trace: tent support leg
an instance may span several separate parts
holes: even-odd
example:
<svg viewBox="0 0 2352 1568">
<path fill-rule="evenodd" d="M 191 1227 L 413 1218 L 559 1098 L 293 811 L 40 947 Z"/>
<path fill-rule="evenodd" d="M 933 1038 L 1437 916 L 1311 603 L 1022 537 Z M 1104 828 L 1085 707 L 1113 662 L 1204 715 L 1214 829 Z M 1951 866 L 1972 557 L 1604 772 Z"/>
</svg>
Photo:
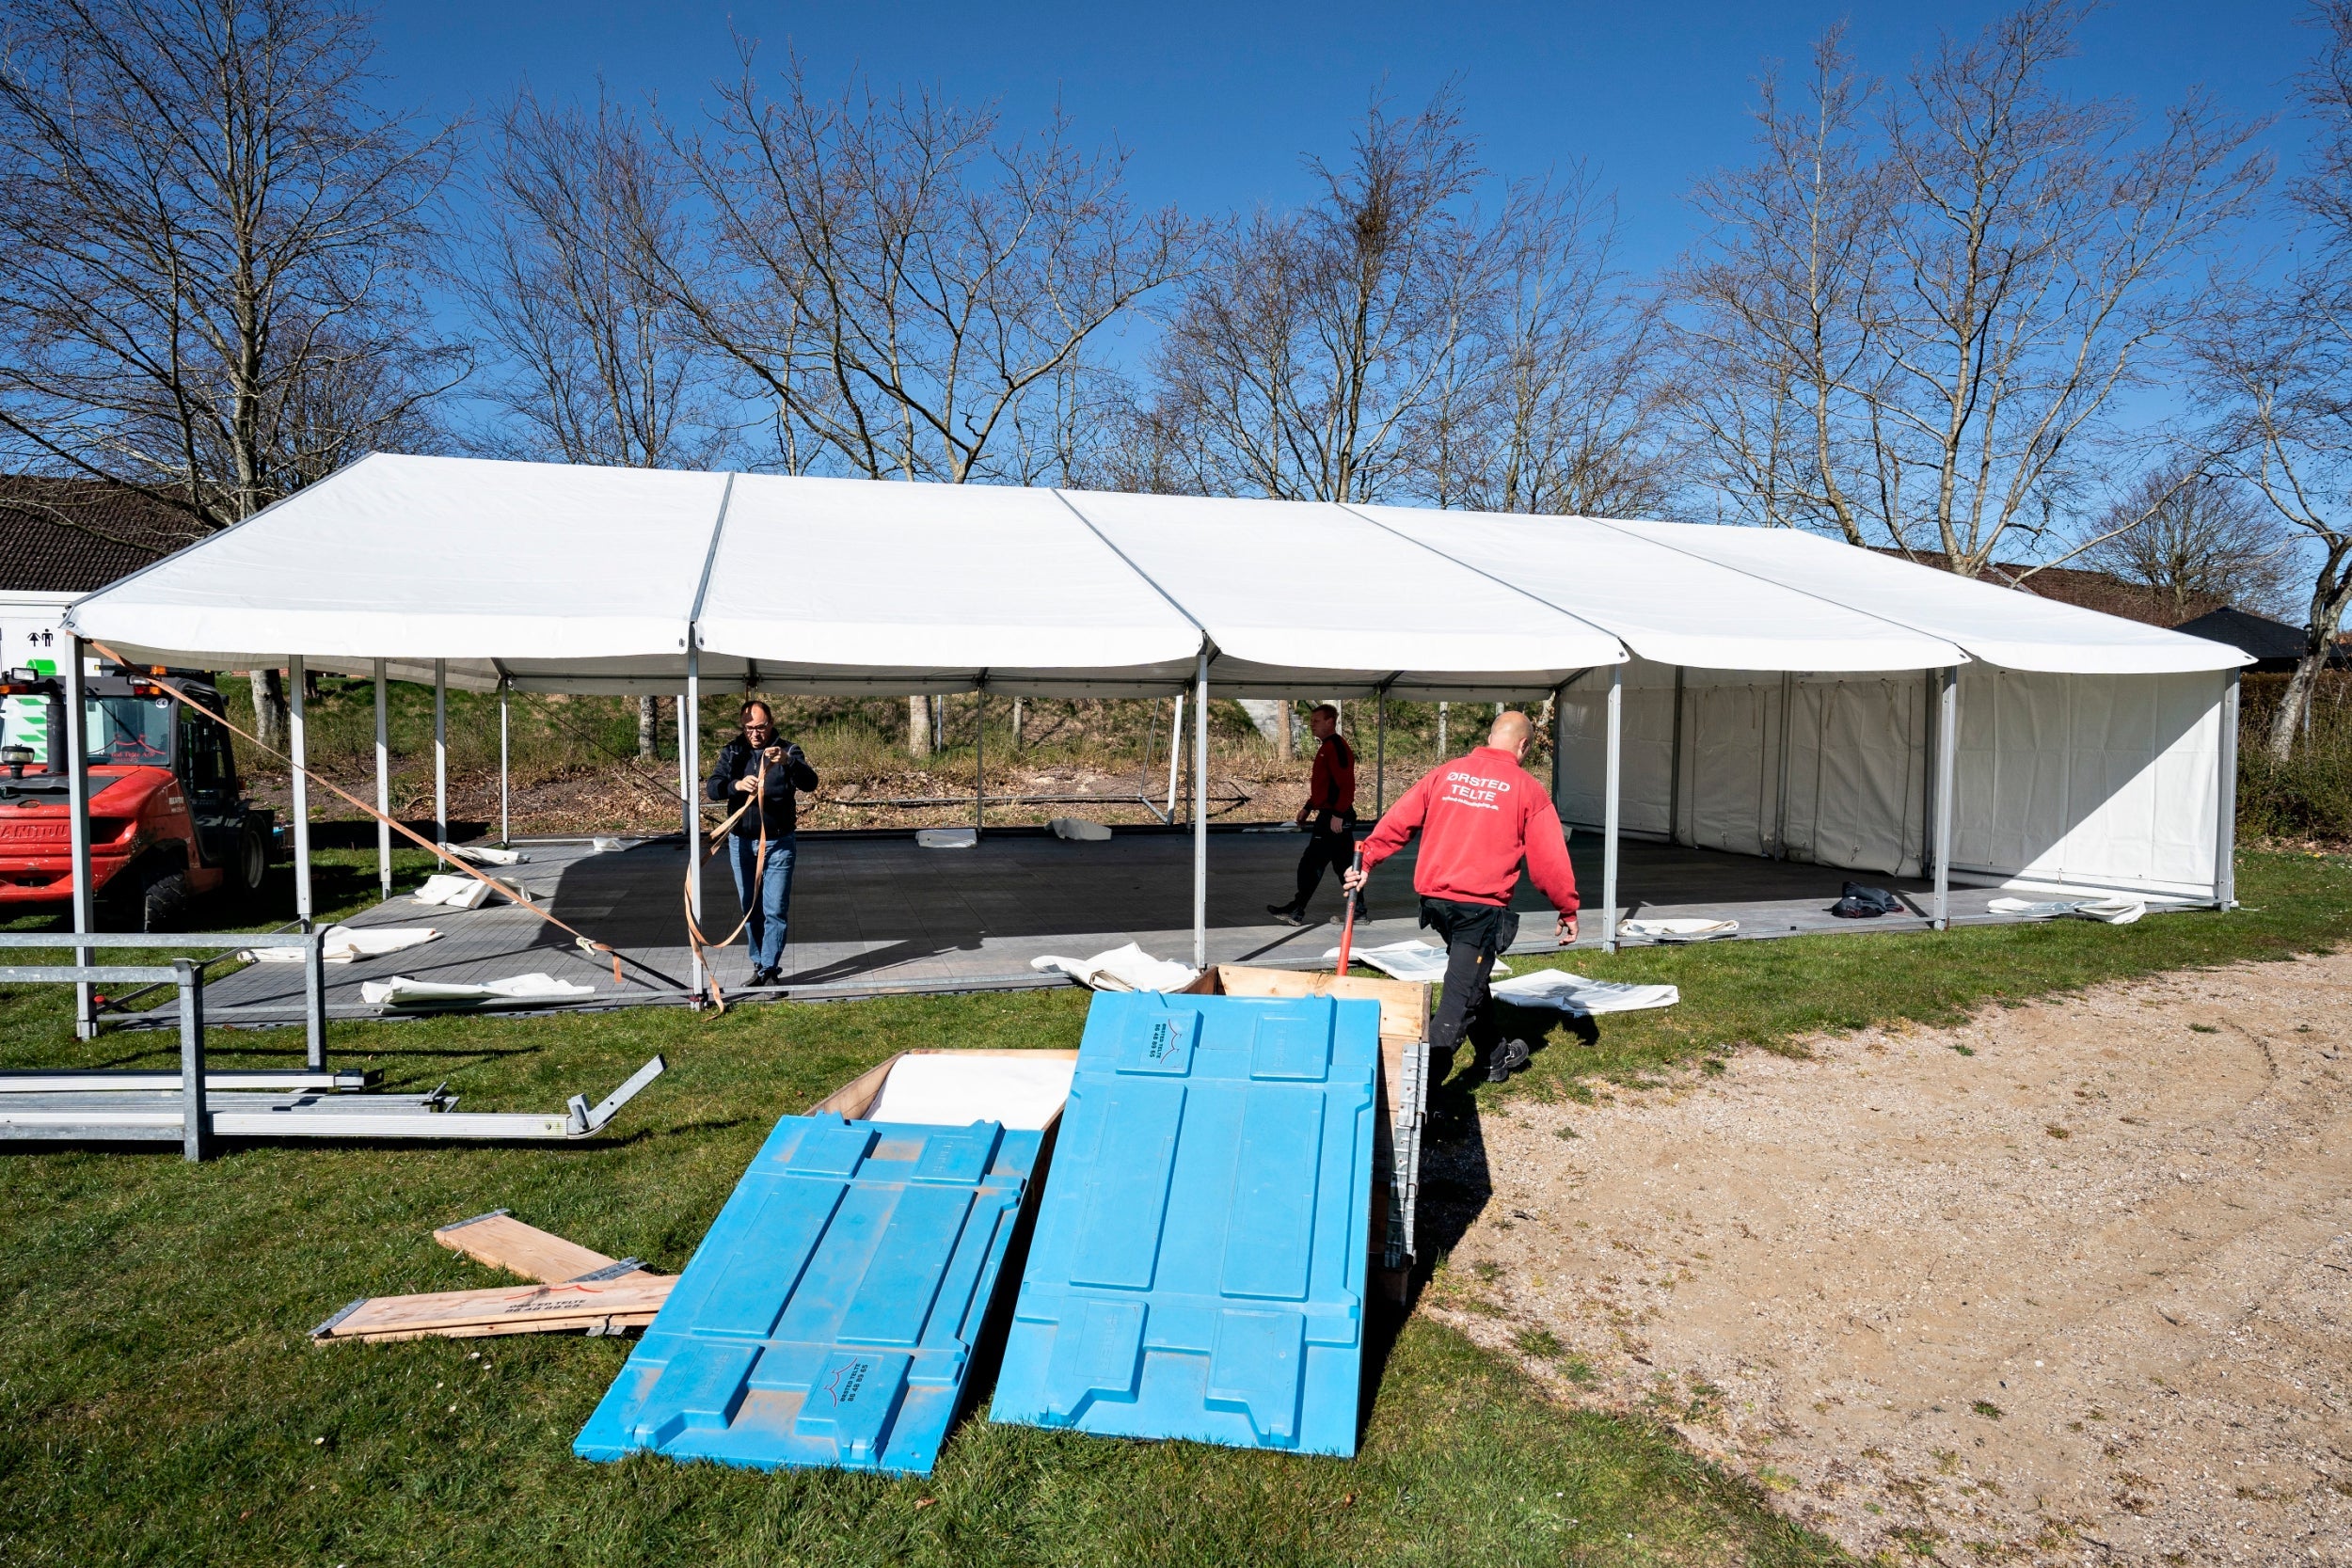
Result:
<svg viewBox="0 0 2352 1568">
<path fill-rule="evenodd" d="M 389 901 L 392 891 L 391 835 L 388 818 L 389 814 L 387 660 L 377 657 L 373 663 L 374 736 L 375 799 L 379 818 L 376 829 L 381 899 Z"/>
<path fill-rule="evenodd" d="M 1670 844 L 1682 842 L 1680 803 L 1682 784 L 1683 720 L 1685 679 L 1685 667 L 1677 665 L 1675 670 L 1672 721 L 1673 731 L 1670 753 L 1669 820 L 1667 839 Z"/>
<path fill-rule="evenodd" d="M 1611 685 L 1607 705 L 1607 735 L 1602 936 L 1604 951 L 1614 954 L 1618 949 L 1617 925 L 1621 765 L 1623 664 L 1612 665 Z"/>
<path fill-rule="evenodd" d="M 1566 779 L 1565 758 L 1567 729 L 1565 704 L 1568 683 L 1563 683 L 1553 692 L 1552 755 L 1550 793 L 1555 811 L 1562 817 L 1565 834 L 1572 837 L 1572 832 L 1565 827 L 1565 789 Z M 1440 759 L 1444 760 L 1445 745 L 1443 705 L 1441 704 L 1439 746 Z"/>
<path fill-rule="evenodd" d="M 688 897 L 695 922 L 699 926 L 704 915 L 702 821 L 692 786 L 699 774 L 699 703 L 700 689 L 698 650 L 690 636 L 685 689 L 679 706 L 678 724 L 684 832 L 688 856 Z M 707 992 L 707 977 L 700 951 L 695 952 L 691 981 L 697 1006 Z"/>
<path fill-rule="evenodd" d="M 500 689 L 500 846 L 504 847 L 511 841 L 510 821 L 510 734 L 509 693 L 506 682 L 502 678 Z"/>
<path fill-rule="evenodd" d="M 289 735 L 292 764 L 290 784 L 295 870 L 296 915 L 304 931 L 311 930 L 314 909 L 311 876 L 307 752 L 306 670 L 303 657 L 290 655 L 288 675 L 290 716 Z"/>
<path fill-rule="evenodd" d="M 975 825 L 976 837 L 984 832 L 985 807 L 985 765 L 984 761 L 985 688 L 976 689 L 976 769 Z"/>
<path fill-rule="evenodd" d="M 2218 791 L 2214 883 L 2217 907 L 2225 911 L 2234 907 L 2234 823 L 2239 733 L 2240 671 L 2227 672 L 2228 683 L 2221 707 L 2222 732 L 2217 749 Z"/>
<path fill-rule="evenodd" d="M 1203 970 L 1207 968 L 1206 914 L 1208 877 L 1208 781 L 1207 752 L 1209 736 L 1208 655 L 1204 649 L 1198 660 L 1194 771 L 1194 968 Z"/>
<path fill-rule="evenodd" d="M 80 934 L 95 931 L 92 881 L 87 722 L 85 689 L 86 643 L 77 637 L 68 639 L 64 677 L 64 735 L 47 737 L 51 768 L 64 767 L 69 787 L 72 930 Z M 93 987 L 88 981 L 74 983 L 76 1036 L 82 1038 L 93 1038 L 97 1032 Z M 77 967 L 91 966 L 93 949 L 76 948 L 72 960 Z"/>
<path fill-rule="evenodd" d="M 1183 722 L 1185 696 L 1180 691 L 1175 699 L 1171 730 L 1171 745 L 1168 762 L 1168 773 L 1167 816 L 1173 823 L 1178 803 L 1179 768 L 1183 755 Z"/>
<path fill-rule="evenodd" d="M 447 659 L 436 658 L 435 663 L 435 696 L 434 723 L 436 810 L 436 844 L 445 844 L 450 840 L 447 802 Z"/>
<path fill-rule="evenodd" d="M 1934 794 L 1934 834 L 1933 929 L 1949 930 L 1948 882 L 1951 849 L 1953 792 L 1956 770 L 1958 700 L 1958 668 L 1947 666 L 1940 674 Z"/>
<path fill-rule="evenodd" d="M 1384 687 L 1375 698 L 1375 818 L 1385 812 L 1386 690 Z"/>
</svg>

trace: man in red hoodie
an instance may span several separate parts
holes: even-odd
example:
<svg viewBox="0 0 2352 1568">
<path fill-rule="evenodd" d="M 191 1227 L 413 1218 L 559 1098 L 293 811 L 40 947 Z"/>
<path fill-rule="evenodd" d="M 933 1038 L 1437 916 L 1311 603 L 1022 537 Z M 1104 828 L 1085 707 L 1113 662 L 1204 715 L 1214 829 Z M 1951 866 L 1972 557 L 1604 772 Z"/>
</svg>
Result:
<svg viewBox="0 0 2352 1568">
<path fill-rule="evenodd" d="M 1512 710 L 1497 717 L 1485 745 L 1428 773 L 1385 814 L 1363 846 L 1363 866 L 1343 879 L 1350 892 L 1361 888 L 1378 863 L 1402 847 L 1416 828 L 1421 833 L 1414 881 L 1421 899 L 1421 923 L 1444 938 L 1449 953 L 1442 998 L 1430 1026 L 1433 1080 L 1442 1081 L 1450 1070 L 1454 1051 L 1466 1033 L 1487 1058 L 1489 1082 L 1501 1083 L 1529 1060 L 1524 1040 L 1500 1040 L 1487 985 L 1495 959 L 1517 937 L 1518 919 L 1508 908 L 1523 859 L 1534 885 L 1558 910 L 1557 941 L 1563 947 L 1576 941 L 1580 902 L 1564 832 L 1547 789 L 1519 765 L 1534 735 L 1526 715 Z"/>
<path fill-rule="evenodd" d="M 1308 925 L 1306 912 L 1327 866 L 1343 878 L 1354 856 L 1356 759 L 1350 745 L 1338 732 L 1339 709 L 1329 703 L 1313 708 L 1308 718 L 1310 732 L 1319 744 L 1312 767 L 1309 797 L 1296 815 L 1296 823 L 1309 831 L 1310 837 L 1297 867 L 1296 895 L 1291 903 L 1267 906 L 1267 912 L 1288 925 Z M 1364 909 L 1359 901 L 1357 911 L 1361 918 Z"/>
</svg>

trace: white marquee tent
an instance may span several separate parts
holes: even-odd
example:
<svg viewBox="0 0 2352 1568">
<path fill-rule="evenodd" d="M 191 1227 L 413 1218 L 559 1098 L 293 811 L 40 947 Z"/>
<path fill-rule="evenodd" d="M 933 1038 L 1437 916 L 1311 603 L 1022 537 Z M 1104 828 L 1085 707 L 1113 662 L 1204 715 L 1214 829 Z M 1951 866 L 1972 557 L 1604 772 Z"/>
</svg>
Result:
<svg viewBox="0 0 2352 1568">
<path fill-rule="evenodd" d="M 1356 506 L 605 468 L 378 454 L 74 605 L 69 629 L 139 661 L 230 670 L 283 663 L 483 689 L 698 693 L 704 681 L 779 692 L 954 691 L 1113 696 L 1195 695 L 1196 746 L 1205 748 L 1208 695 L 1502 700 L 1558 695 L 1556 792 L 1565 818 L 1605 834 L 1602 934 L 1613 942 L 1618 833 L 1877 872 L 1934 875 L 1940 924 L 1947 879 L 2140 891 L 2228 904 L 2238 651 L 1789 531 Z M 1196 769 L 1195 937 L 1205 930 L 1205 769 Z M 307 824 L 298 784 L 294 826 L 307 918 Z"/>
</svg>

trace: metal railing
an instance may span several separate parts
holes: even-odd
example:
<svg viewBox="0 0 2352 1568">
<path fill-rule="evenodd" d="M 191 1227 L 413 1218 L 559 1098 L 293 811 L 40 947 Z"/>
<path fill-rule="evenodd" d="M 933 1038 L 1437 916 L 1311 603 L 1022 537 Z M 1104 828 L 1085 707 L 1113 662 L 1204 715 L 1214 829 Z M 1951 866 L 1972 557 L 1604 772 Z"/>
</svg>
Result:
<svg viewBox="0 0 2352 1568">
<path fill-rule="evenodd" d="M 201 1161 L 208 1151 L 210 1122 L 206 1103 L 202 966 L 186 957 L 173 958 L 168 967 L 119 965 L 0 966 L 0 983 L 131 984 L 172 984 L 178 989 L 183 1159 L 192 1162 Z M 72 939 L 93 946 L 151 944 L 151 938 L 119 935 L 111 941 L 84 933 Z M 19 948 L 60 944 L 45 937 L 31 942 L 19 933 L 0 934 L 0 946 Z M 111 1129 L 93 1128 L 94 1134 L 104 1137 Z"/>
<path fill-rule="evenodd" d="M 327 927 L 323 924 L 311 930 L 244 933 L 0 932 L 0 955 L 11 950 L 69 949 L 80 957 L 99 948 L 209 952 L 217 956 L 204 960 L 174 959 L 174 968 L 141 968 L 75 965 L 73 974 L 59 966 L 0 970 L 0 981 L 53 979 L 85 985 L 101 980 L 100 969 L 104 969 L 103 983 L 177 984 L 177 964 L 186 961 L 200 974 L 204 967 L 234 952 L 269 948 L 304 949 L 306 1058 L 309 1069 L 323 1071 L 326 1063 L 324 944 Z M 186 991 L 182 992 L 182 1029 L 186 1032 Z M 86 1032 L 96 1033 L 94 1015 Z"/>
</svg>

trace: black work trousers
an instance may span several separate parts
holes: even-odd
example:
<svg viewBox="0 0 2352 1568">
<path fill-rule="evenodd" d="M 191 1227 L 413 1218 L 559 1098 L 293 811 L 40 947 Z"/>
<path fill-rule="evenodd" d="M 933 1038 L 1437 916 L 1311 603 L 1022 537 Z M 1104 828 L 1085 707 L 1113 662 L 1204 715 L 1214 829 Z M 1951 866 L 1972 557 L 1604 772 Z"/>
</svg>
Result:
<svg viewBox="0 0 2352 1568">
<path fill-rule="evenodd" d="M 1451 1053 L 1465 1037 L 1482 1054 L 1490 1052 L 1500 1037 L 1488 984 L 1496 958 L 1518 938 L 1518 914 L 1504 908 L 1423 896 L 1420 903 L 1421 925 L 1438 933 L 1447 946 L 1448 959 L 1441 998 L 1430 1025 L 1429 1041 L 1433 1052 Z"/>
<path fill-rule="evenodd" d="M 1298 863 L 1294 909 L 1303 913 L 1318 887 L 1327 867 L 1342 878 L 1350 867 L 1355 850 L 1354 817 L 1320 811 L 1311 818 L 1308 843 Z"/>
</svg>

